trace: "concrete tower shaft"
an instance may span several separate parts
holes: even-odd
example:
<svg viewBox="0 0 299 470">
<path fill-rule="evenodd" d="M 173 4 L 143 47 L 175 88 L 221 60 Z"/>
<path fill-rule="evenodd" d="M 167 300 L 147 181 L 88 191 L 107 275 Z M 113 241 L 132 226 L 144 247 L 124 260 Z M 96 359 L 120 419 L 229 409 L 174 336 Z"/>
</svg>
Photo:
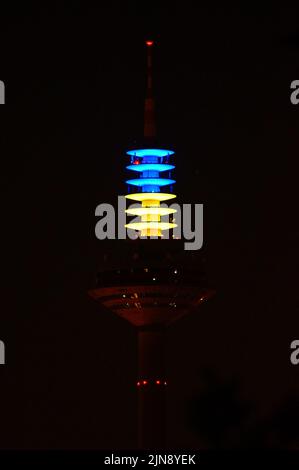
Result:
<svg viewBox="0 0 299 470">
<path fill-rule="evenodd" d="M 138 393 L 138 439 L 140 448 L 161 449 L 165 446 L 165 397 L 167 382 L 165 372 L 164 352 L 165 344 L 165 327 L 155 325 L 138 329 L 138 379 L 137 383 Z"/>
</svg>

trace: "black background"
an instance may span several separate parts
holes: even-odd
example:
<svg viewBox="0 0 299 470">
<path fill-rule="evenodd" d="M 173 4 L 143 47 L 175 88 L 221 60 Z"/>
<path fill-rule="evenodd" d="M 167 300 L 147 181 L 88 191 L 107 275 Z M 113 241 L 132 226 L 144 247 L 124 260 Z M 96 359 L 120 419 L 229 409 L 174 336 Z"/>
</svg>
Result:
<svg viewBox="0 0 299 470">
<path fill-rule="evenodd" d="M 124 178 L 125 150 L 129 142 L 142 135 L 145 80 L 145 38 L 154 38 L 154 79 L 159 135 L 177 149 L 176 168 L 178 202 L 204 203 L 204 246 L 209 280 L 216 286 L 217 296 L 196 313 L 173 325 L 168 331 L 167 360 L 169 377 L 168 426 L 168 445 L 174 448 L 298 447 L 297 431 L 299 368 L 290 364 L 290 342 L 298 337 L 298 164 L 299 108 L 290 103 L 290 82 L 299 78 L 299 8 L 255 6 L 234 8 L 209 6 L 186 2 L 110 2 L 106 5 L 75 1 L 32 4 L 11 2 L 1 6 L 1 79 L 6 83 L 6 106 L 1 109 L 1 252 L 2 292 L 0 337 L 6 344 L 7 364 L 1 367 L 0 448 L 71 449 L 136 448 L 135 331 L 130 325 L 93 303 L 87 295 L 99 267 L 104 243 L 94 238 L 95 208 L 101 202 L 115 202 L 117 195 L 125 192 Z"/>
</svg>

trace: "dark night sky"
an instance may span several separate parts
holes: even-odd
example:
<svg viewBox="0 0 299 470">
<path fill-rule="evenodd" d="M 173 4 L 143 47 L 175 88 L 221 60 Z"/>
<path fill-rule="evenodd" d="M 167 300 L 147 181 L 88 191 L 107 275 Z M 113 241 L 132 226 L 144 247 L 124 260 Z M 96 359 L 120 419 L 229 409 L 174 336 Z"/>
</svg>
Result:
<svg viewBox="0 0 299 470">
<path fill-rule="evenodd" d="M 130 325 L 94 304 L 87 296 L 87 289 L 92 287 L 105 242 L 96 241 L 94 209 L 100 202 L 114 202 L 117 194 L 124 193 L 124 151 L 129 142 L 141 136 L 145 74 L 144 38 L 151 34 L 157 42 L 154 53 L 155 89 L 159 135 L 176 148 L 178 201 L 204 203 L 204 236 L 208 275 L 218 294 L 198 312 L 173 325 L 168 331 L 169 411 L 169 444 L 181 448 L 203 445 L 200 437 L 188 427 L 187 404 L 200 388 L 200 371 L 208 367 L 225 380 L 235 378 L 243 398 L 251 402 L 257 417 L 270 415 L 281 400 L 299 391 L 299 369 L 289 363 L 289 342 L 299 337 L 298 256 L 298 190 L 299 108 L 289 102 L 290 81 L 299 79 L 299 8 L 258 7 L 240 8 L 197 6 L 187 2 L 152 2 L 112 2 L 106 8 L 77 1 L 68 6 L 65 2 L 52 2 L 50 6 L 7 5 L 1 16 L 1 79 L 6 82 L 7 104 L 1 113 L 2 279 L 3 297 L 0 320 L 0 338 L 6 342 L 7 365 L 1 368 L 1 448 L 132 448 L 136 447 L 135 378 L 135 332 Z"/>
</svg>

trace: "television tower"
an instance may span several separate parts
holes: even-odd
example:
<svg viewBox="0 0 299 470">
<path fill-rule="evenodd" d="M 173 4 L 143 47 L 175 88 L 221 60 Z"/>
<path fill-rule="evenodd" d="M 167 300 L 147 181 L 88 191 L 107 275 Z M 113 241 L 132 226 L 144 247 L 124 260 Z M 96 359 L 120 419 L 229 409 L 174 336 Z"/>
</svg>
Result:
<svg viewBox="0 0 299 470">
<path fill-rule="evenodd" d="M 113 240 L 108 244 L 101 270 L 98 274 L 96 287 L 89 291 L 89 295 L 99 303 L 126 320 L 136 327 L 138 339 L 138 375 L 136 379 L 138 398 L 138 431 L 139 447 L 145 449 L 163 449 L 165 441 L 165 396 L 168 384 L 164 361 L 165 330 L 168 325 L 197 307 L 213 295 L 213 290 L 207 287 L 201 263 L 192 251 L 184 252 L 182 240 L 172 238 L 163 240 L 163 233 L 176 227 L 174 221 L 161 222 L 161 216 L 172 216 L 177 210 L 160 206 L 160 202 L 176 198 L 173 192 L 174 180 L 171 173 L 174 168 L 174 151 L 160 147 L 157 142 L 152 84 L 152 57 L 153 41 L 146 41 L 147 57 L 147 86 L 144 115 L 144 135 L 141 146 L 127 150 L 126 154 L 130 161 L 126 168 L 134 173 L 135 177 L 126 181 L 128 188 L 127 199 L 140 203 L 138 207 L 126 209 L 127 215 L 139 217 L 138 221 L 129 222 L 125 227 L 138 231 L 141 237 L 134 240 Z M 166 193 L 163 188 L 168 188 Z"/>
</svg>

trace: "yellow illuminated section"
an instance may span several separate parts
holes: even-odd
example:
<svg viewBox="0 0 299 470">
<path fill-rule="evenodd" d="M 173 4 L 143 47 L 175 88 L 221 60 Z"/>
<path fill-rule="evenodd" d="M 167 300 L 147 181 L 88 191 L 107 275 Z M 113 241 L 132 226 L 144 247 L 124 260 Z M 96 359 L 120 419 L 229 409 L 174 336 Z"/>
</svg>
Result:
<svg viewBox="0 0 299 470">
<path fill-rule="evenodd" d="M 166 193 L 136 193 L 125 196 L 126 198 L 141 202 L 142 203 L 141 207 L 128 209 L 125 212 L 131 215 L 140 216 L 141 220 L 140 222 L 134 222 L 126 224 L 125 227 L 142 232 L 140 236 L 156 236 L 161 237 L 163 231 L 177 227 L 176 224 L 168 222 L 161 222 L 161 216 L 177 213 L 175 209 L 160 207 L 160 202 L 166 200 L 175 198 L 175 195 Z"/>
<path fill-rule="evenodd" d="M 141 208 L 137 208 L 127 209 L 125 212 L 131 215 L 141 216 L 150 215 L 162 216 L 172 214 L 176 212 L 178 212 L 174 209 L 158 207 L 139 207 Z"/>
<path fill-rule="evenodd" d="M 139 202 L 151 200 L 156 201 L 164 201 L 176 198 L 176 195 L 169 193 L 132 193 L 134 194 L 129 194 L 125 196 L 127 198 L 132 200 L 139 201 Z"/>
<path fill-rule="evenodd" d="M 162 231 L 164 230 L 168 230 L 177 227 L 177 225 L 173 223 L 163 222 L 153 222 L 148 221 L 146 222 L 133 222 L 125 225 L 126 228 L 128 228 L 139 231 L 141 232 L 141 236 L 156 236 L 161 237 L 162 235 Z"/>
<path fill-rule="evenodd" d="M 125 227 L 130 228 L 135 230 L 139 230 L 141 231 L 149 229 L 162 230 L 166 230 L 171 228 L 175 228 L 177 225 L 173 223 L 155 222 L 134 222 L 132 223 L 126 224 Z"/>
</svg>

